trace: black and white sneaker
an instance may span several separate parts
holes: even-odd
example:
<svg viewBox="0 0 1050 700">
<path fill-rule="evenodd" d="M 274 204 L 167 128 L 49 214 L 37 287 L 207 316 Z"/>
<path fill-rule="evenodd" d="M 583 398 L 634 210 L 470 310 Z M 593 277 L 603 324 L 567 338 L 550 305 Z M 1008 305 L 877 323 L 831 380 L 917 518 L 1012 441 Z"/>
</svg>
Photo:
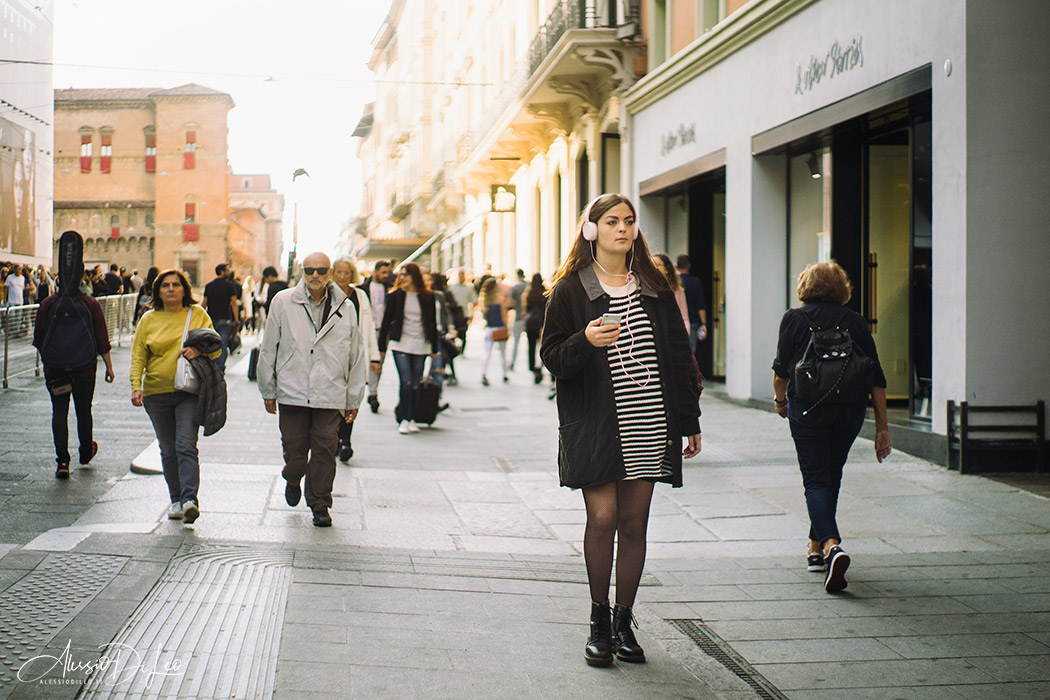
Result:
<svg viewBox="0 0 1050 700">
<path fill-rule="evenodd" d="M 824 572 L 826 568 L 825 560 L 823 554 L 819 553 L 809 552 L 807 559 L 807 570 L 811 572 Z"/>
<path fill-rule="evenodd" d="M 851 562 L 850 556 L 837 545 L 830 549 L 826 558 L 827 566 L 827 573 L 824 586 L 826 591 L 830 593 L 841 591 L 847 587 L 847 583 L 845 578 L 845 574 Z"/>
</svg>

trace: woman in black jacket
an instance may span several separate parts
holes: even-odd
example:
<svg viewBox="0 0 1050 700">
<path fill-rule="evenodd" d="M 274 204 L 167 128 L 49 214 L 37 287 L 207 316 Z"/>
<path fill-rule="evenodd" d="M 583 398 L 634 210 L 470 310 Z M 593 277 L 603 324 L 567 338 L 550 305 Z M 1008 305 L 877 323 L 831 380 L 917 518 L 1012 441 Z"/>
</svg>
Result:
<svg viewBox="0 0 1050 700">
<path fill-rule="evenodd" d="M 389 347 L 392 351 L 400 380 L 400 416 L 399 433 L 404 434 L 419 432 L 415 420 L 422 377 L 427 356 L 436 357 L 439 348 L 434 294 L 426 287 L 419 266 L 414 263 L 405 263 L 399 271 L 395 288 L 387 294 L 383 319 L 381 323 L 379 337 L 379 351 L 384 354 Z"/>
<path fill-rule="evenodd" d="M 841 539 L 836 520 L 837 503 L 845 461 L 865 419 L 867 403 L 866 397 L 843 401 L 829 391 L 823 398 L 807 402 L 798 395 L 792 379 L 792 370 L 809 343 L 815 327 L 825 330 L 837 328 L 848 332 L 851 340 L 873 363 L 873 377 L 869 392 L 872 399 L 876 427 L 875 444 L 876 459 L 880 462 L 891 453 L 891 442 L 888 430 L 885 387 L 886 380 L 867 321 L 859 314 L 845 307 L 851 296 L 852 288 L 846 272 L 834 261 L 808 265 L 798 278 L 797 295 L 804 306 L 786 311 L 780 326 L 777 355 L 773 365 L 774 407 L 779 416 L 788 419 L 803 479 L 807 508 L 811 522 L 807 567 L 808 571 L 825 572 L 824 587 L 829 594 L 846 588 L 845 574 L 851 560 L 841 546 Z"/>
<path fill-rule="evenodd" d="M 701 450 L 697 374 L 675 299 L 653 264 L 644 238 L 639 233 L 634 205 L 622 194 L 601 194 L 584 210 L 577 239 L 552 284 L 542 336 L 541 359 L 556 378 L 559 416 L 559 470 L 562 486 L 582 489 L 587 512 L 584 551 L 592 600 L 590 632 L 584 658 L 590 665 L 609 665 L 614 654 L 623 661 L 645 661 L 645 656 L 632 631 L 632 609 L 645 560 L 647 520 L 655 482 L 682 486 L 682 458 L 693 458 Z M 609 589 L 616 540 L 616 605 L 610 622 Z"/>
</svg>

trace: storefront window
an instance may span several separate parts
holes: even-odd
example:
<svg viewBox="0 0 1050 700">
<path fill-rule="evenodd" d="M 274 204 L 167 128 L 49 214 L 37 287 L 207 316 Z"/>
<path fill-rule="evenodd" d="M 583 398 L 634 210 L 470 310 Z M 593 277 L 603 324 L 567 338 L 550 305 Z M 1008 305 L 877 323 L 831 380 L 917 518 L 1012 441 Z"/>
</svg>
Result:
<svg viewBox="0 0 1050 700">
<path fill-rule="evenodd" d="M 831 257 L 831 156 L 829 148 L 820 148 L 792 156 L 789 160 L 789 185 L 790 197 L 789 206 L 788 297 L 794 307 L 799 305 L 795 289 L 798 275 L 809 264 L 828 261 Z"/>
</svg>

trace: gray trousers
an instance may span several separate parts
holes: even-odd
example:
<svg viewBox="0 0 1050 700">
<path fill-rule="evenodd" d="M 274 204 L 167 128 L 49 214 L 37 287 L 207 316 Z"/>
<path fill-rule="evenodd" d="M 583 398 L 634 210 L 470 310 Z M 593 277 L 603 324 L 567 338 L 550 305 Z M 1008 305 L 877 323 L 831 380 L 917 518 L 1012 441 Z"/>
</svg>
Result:
<svg viewBox="0 0 1050 700">
<path fill-rule="evenodd" d="M 305 484 L 303 491 L 307 506 L 312 509 L 332 506 L 332 490 L 335 476 L 339 426 L 344 421 L 342 412 L 336 409 L 319 409 L 279 404 L 279 422 L 285 466 L 281 474 L 287 481 L 299 482 L 305 475 Z"/>
</svg>

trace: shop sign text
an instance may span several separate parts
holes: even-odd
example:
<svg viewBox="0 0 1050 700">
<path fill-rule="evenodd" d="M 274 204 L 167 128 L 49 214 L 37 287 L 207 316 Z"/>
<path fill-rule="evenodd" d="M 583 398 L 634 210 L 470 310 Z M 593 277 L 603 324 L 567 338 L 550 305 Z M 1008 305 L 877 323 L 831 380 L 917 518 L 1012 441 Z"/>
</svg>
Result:
<svg viewBox="0 0 1050 700">
<path fill-rule="evenodd" d="M 822 59 L 812 55 L 807 65 L 797 64 L 796 69 L 795 94 L 799 95 L 811 90 L 825 78 L 829 79 L 858 67 L 863 67 L 864 60 L 862 46 L 863 36 L 857 36 L 847 43 L 834 42 Z"/>
<path fill-rule="evenodd" d="M 689 125 L 681 124 L 676 131 L 670 131 L 661 138 L 661 156 L 666 156 L 674 150 L 687 144 L 696 143 L 695 126 L 695 122 Z"/>
</svg>

